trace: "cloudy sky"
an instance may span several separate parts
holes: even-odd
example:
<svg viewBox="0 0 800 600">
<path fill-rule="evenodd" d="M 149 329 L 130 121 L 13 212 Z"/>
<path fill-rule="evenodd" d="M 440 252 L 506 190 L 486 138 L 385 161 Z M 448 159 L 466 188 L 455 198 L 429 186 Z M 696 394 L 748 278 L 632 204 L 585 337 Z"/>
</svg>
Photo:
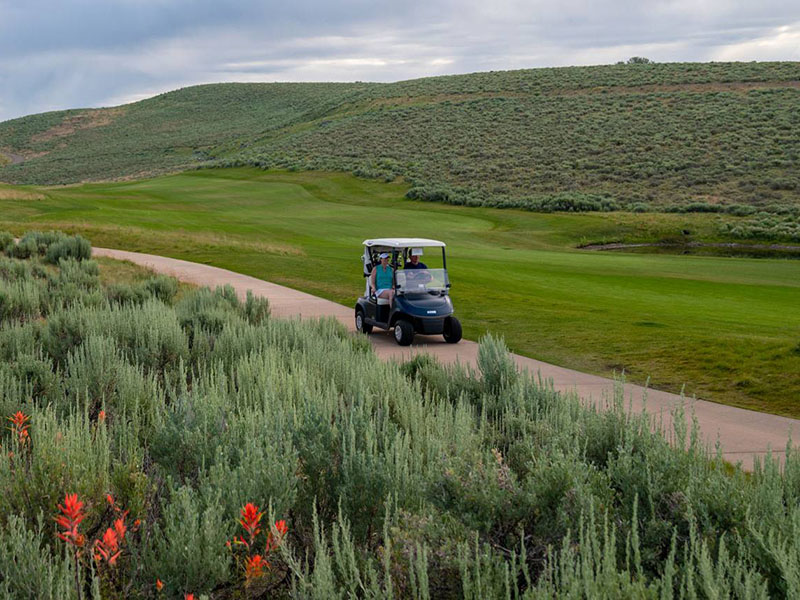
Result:
<svg viewBox="0 0 800 600">
<path fill-rule="evenodd" d="M 109 106 L 145 98 L 167 90 L 200 83 L 231 81 L 393 81 L 432 75 L 551 66 L 605 64 L 637 55 L 659 61 L 800 60 L 800 3 L 796 0 L 357 0 L 48 0 L 0 0 L 0 121 L 32 113 L 66 108 Z"/>
</svg>

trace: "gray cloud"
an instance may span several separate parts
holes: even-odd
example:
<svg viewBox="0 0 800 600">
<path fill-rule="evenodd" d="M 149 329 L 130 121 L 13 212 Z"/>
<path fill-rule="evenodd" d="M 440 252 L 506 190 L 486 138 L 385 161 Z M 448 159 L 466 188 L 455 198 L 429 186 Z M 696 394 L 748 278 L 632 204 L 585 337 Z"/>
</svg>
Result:
<svg viewBox="0 0 800 600">
<path fill-rule="evenodd" d="M 71 0 L 18 3 L 0 0 L 0 120 L 48 110 L 119 104 L 190 84 L 220 81 L 390 81 L 424 76 L 485 70 L 606 63 L 641 54 L 660 61 L 751 60 L 800 60 L 800 7 L 786 1 L 747 3 L 729 0 L 613 1 L 565 0 L 559 3 L 538 0 L 466 1 L 446 0 L 374 1 L 218 2 L 207 0 Z"/>
</svg>

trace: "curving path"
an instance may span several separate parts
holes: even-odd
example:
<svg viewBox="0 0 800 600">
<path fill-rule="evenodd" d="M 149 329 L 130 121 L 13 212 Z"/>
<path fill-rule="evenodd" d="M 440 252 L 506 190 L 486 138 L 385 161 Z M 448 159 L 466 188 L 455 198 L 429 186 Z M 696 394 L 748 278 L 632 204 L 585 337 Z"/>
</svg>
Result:
<svg viewBox="0 0 800 600">
<path fill-rule="evenodd" d="M 94 255 L 130 261 L 193 284 L 211 286 L 230 284 L 242 297 L 248 289 L 269 299 L 272 316 L 283 318 L 333 316 L 354 330 L 353 309 L 300 291 L 216 267 L 154 255 L 94 247 Z M 782 456 L 790 436 L 796 440 L 800 431 L 800 420 L 751 411 L 700 400 L 689 401 L 705 441 L 712 447 L 719 440 L 725 459 L 734 463 L 741 462 L 745 469 L 752 469 L 754 456 L 763 456 L 770 450 L 777 456 Z M 440 361 L 476 365 L 478 343 L 466 340 L 454 345 L 445 343 L 440 336 L 416 336 L 413 346 L 403 348 L 397 345 L 390 333 L 379 332 L 370 336 L 376 352 L 382 359 L 402 361 L 419 352 L 434 354 Z M 566 392 L 574 391 L 584 400 L 602 403 L 609 398 L 614 386 L 613 380 L 560 367 L 518 355 L 512 355 L 519 367 L 541 375 L 544 380 L 551 380 L 555 389 Z M 648 412 L 663 417 L 664 424 L 670 426 L 670 411 L 685 401 L 679 395 L 648 389 L 632 384 L 624 384 L 625 396 L 635 411 L 641 410 L 646 402 Z"/>
</svg>

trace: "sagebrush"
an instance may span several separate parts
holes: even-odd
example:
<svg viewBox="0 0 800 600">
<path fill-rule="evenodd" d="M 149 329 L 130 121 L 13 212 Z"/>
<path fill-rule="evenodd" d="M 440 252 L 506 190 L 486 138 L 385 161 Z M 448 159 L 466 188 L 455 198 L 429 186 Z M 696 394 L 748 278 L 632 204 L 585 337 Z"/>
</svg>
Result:
<svg viewBox="0 0 800 600">
<path fill-rule="evenodd" d="M 420 356 L 402 366 L 378 360 L 366 341 L 332 320 L 272 320 L 265 300 L 238 297 L 231 288 L 199 289 L 175 300 L 173 285 L 158 277 L 125 291 L 100 285 L 96 263 L 69 256 L 52 265 L 38 246 L 32 258 L 3 258 L 0 264 L 0 297 L 9 309 L 0 314 L 0 412 L 10 418 L 0 437 L 0 591 L 7 598 L 106 598 L 198 597 L 397 598 L 684 597 L 793 598 L 800 594 L 800 459 L 788 449 L 783 467 L 770 457 L 747 474 L 706 453 L 680 413 L 670 446 L 646 416 L 629 416 L 620 394 L 599 410 L 516 370 L 501 339 L 483 339 L 478 372 Z M 66 239 L 57 237 L 41 243 L 50 248 Z M 19 243 L 5 249 L 15 257 Z"/>
</svg>

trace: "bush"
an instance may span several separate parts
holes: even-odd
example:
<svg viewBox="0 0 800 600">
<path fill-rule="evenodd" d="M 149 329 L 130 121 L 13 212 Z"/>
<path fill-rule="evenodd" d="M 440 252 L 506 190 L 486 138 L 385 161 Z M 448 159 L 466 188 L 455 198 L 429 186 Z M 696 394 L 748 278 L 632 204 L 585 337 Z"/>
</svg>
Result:
<svg viewBox="0 0 800 600">
<path fill-rule="evenodd" d="M 91 258 L 91 245 L 89 241 L 78 235 L 55 241 L 47 247 L 46 254 L 46 261 L 52 264 L 57 264 L 61 259 L 71 258 L 79 261 Z"/>
<path fill-rule="evenodd" d="M 191 487 L 181 487 L 171 492 L 169 501 L 164 508 L 163 523 L 157 525 L 151 537 L 152 549 L 148 554 L 151 558 L 147 565 L 149 583 L 161 578 L 165 583 L 167 592 L 174 596 L 187 590 L 199 592 L 210 592 L 219 585 L 227 582 L 230 576 L 230 555 L 226 549 L 226 544 L 233 536 L 234 515 L 227 515 L 223 513 L 217 496 L 203 500 Z"/>
<path fill-rule="evenodd" d="M 76 599 L 72 561 L 59 552 L 52 552 L 51 545 L 50 527 L 45 527 L 44 518 L 41 514 L 34 529 L 28 529 L 24 520 L 17 516 L 11 516 L 0 542 L 0 595 L 9 600 L 27 600 L 33 598 L 44 600 Z"/>
<path fill-rule="evenodd" d="M 0 252 L 7 252 L 7 248 L 13 245 L 14 241 L 14 235 L 6 231 L 0 231 Z"/>
<path fill-rule="evenodd" d="M 36 255 L 38 251 L 38 246 L 34 239 L 21 239 L 17 244 L 10 247 L 10 252 L 8 248 L 6 253 L 15 258 L 22 259 L 26 259 Z"/>
<path fill-rule="evenodd" d="M 177 293 L 178 285 L 176 278 L 160 275 L 147 279 L 144 284 L 145 289 L 156 299 L 168 304 L 171 303 Z"/>
</svg>

